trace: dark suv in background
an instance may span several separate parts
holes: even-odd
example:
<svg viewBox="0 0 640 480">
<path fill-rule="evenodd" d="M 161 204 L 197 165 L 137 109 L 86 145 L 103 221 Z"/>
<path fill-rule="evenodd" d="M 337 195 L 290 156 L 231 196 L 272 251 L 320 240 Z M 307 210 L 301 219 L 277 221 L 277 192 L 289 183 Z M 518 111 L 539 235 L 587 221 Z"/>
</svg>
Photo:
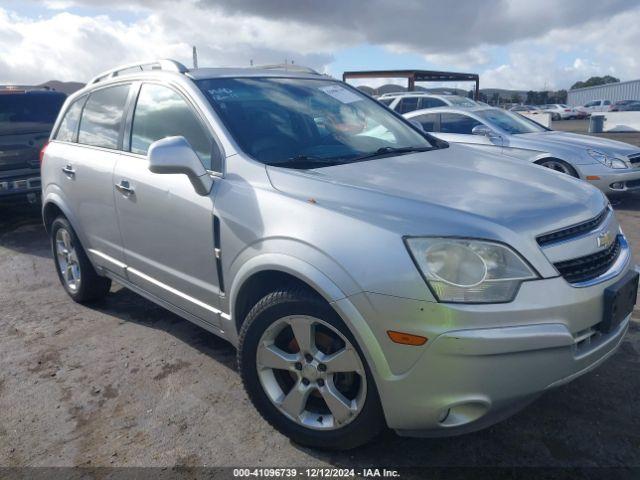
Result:
<svg viewBox="0 0 640 480">
<path fill-rule="evenodd" d="M 0 87 L 0 202 L 6 201 L 8 197 L 14 198 L 24 196 L 31 202 L 36 202 L 41 190 L 39 152 L 47 141 L 58 113 L 66 98 L 65 93 L 44 89 L 28 89 L 12 87 Z"/>
</svg>

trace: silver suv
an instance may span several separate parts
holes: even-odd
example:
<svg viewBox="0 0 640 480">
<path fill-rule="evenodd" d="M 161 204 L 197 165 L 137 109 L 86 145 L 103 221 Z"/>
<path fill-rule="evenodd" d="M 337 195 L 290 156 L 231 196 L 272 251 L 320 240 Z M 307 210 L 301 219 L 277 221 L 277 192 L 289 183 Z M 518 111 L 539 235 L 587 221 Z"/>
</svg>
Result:
<svg viewBox="0 0 640 480">
<path fill-rule="evenodd" d="M 259 69 L 188 69 L 173 61 L 161 61 L 150 70 L 143 66 L 118 69 L 99 76 L 65 103 L 43 157 L 43 215 L 62 285 L 76 302 L 91 302 L 107 294 L 113 280 L 233 343 L 238 349 L 238 368 L 250 399 L 267 421 L 300 444 L 328 448 L 348 448 L 368 442 L 386 426 L 406 435 L 451 435 L 482 428 L 511 414 L 544 391 L 573 379 L 604 361 L 622 341 L 636 297 L 638 276 L 631 266 L 629 246 L 604 195 L 590 185 L 552 171 L 435 139 L 357 90 L 325 76 Z"/>
</svg>

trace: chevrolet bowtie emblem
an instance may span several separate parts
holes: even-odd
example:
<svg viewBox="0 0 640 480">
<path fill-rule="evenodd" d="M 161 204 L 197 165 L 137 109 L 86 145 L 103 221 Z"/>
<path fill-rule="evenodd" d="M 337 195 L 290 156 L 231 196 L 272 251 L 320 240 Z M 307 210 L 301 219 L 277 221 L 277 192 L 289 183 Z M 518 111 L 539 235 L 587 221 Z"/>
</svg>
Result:
<svg viewBox="0 0 640 480">
<path fill-rule="evenodd" d="M 612 234 L 608 231 L 606 231 L 598 235 L 597 239 L 597 243 L 598 247 L 608 247 L 612 244 L 614 240 Z"/>
</svg>

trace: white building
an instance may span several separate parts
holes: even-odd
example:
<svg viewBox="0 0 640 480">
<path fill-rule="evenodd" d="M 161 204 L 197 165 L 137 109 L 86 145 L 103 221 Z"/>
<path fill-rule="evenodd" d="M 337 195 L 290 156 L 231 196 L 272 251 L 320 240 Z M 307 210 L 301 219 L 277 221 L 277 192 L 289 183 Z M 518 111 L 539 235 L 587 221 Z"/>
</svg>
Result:
<svg viewBox="0 0 640 480">
<path fill-rule="evenodd" d="M 585 104 L 590 101 L 597 100 L 608 100 L 612 102 L 623 100 L 640 100 L 640 79 L 629 81 L 609 84 L 591 87 L 569 90 L 567 98 L 567 103 L 572 106 L 580 106 Z"/>
</svg>

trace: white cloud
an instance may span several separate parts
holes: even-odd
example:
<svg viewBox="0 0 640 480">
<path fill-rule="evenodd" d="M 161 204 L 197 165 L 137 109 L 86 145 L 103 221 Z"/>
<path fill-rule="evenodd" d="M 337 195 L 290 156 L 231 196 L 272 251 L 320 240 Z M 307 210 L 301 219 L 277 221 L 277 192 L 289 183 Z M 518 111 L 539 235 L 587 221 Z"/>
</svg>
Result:
<svg viewBox="0 0 640 480">
<path fill-rule="evenodd" d="M 591 75 L 611 74 L 626 79 L 640 77 L 640 9 L 636 0 L 601 0 L 585 6 L 582 0 L 536 0 L 501 0 L 442 2 L 370 0 L 365 4 L 358 0 L 281 0 L 274 2 L 259 0 L 113 0 L 107 5 L 100 0 L 45 0 L 43 12 L 35 18 L 19 16 L 0 6 L 0 83 L 37 83 L 52 79 L 85 81 L 96 73 L 121 63 L 171 56 L 190 65 L 192 45 L 198 45 L 200 65 L 227 66 L 282 62 L 287 58 L 325 72 L 340 49 L 368 44 L 381 46 L 392 52 L 418 54 L 437 69 L 481 72 L 481 86 L 525 89 L 564 88 Z M 101 15 L 79 14 L 71 5 L 93 7 L 87 11 L 105 12 Z"/>
<path fill-rule="evenodd" d="M 47 18 L 29 19 L 0 9 L 0 83 L 39 83 L 50 79 L 86 81 L 94 75 L 115 65 L 141 60 L 170 57 L 191 64 L 191 45 L 198 45 L 200 64 L 218 66 L 248 66 L 251 59 L 256 63 L 280 63 L 287 59 L 322 69 L 332 60 L 331 52 L 339 47 L 319 28 L 312 28 L 260 18 L 223 15 L 211 10 L 202 11 L 194 4 L 185 1 L 179 9 L 167 9 L 149 13 L 133 23 L 125 23 L 103 15 L 92 17 L 63 12 L 58 12 Z"/>
</svg>

